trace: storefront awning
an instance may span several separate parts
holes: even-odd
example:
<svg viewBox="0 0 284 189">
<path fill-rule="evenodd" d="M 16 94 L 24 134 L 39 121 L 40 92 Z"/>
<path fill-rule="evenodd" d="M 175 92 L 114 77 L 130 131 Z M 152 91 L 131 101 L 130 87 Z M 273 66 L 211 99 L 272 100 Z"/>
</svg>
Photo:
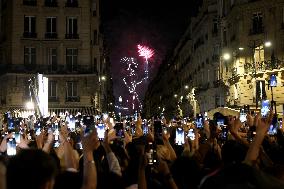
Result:
<svg viewBox="0 0 284 189">
<path fill-rule="evenodd" d="M 223 107 L 219 107 L 214 109 L 213 109 L 209 111 L 208 111 L 207 115 L 209 119 L 213 119 L 214 114 L 218 112 L 224 115 L 225 116 L 230 116 L 228 115 L 235 116 L 239 116 L 239 110 L 231 109 L 233 108 Z"/>
</svg>

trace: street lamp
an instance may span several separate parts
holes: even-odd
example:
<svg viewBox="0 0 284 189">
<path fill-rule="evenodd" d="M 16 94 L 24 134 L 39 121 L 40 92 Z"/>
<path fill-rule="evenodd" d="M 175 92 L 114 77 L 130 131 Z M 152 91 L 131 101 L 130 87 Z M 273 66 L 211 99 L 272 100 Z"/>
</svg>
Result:
<svg viewBox="0 0 284 189">
<path fill-rule="evenodd" d="M 184 88 L 187 89 L 190 87 L 187 85 L 186 84 Z"/>
<path fill-rule="evenodd" d="M 224 53 L 223 56 L 224 60 L 229 60 L 231 57 L 232 56 L 228 53 Z"/>
<path fill-rule="evenodd" d="M 105 76 L 101 76 L 101 80 L 104 81 L 106 80 L 106 77 Z"/>
<path fill-rule="evenodd" d="M 273 44 L 269 41 L 266 41 L 264 44 L 265 47 L 271 47 L 272 45 Z"/>
<path fill-rule="evenodd" d="M 176 94 L 174 94 L 174 97 L 177 98 L 179 96 Z"/>
</svg>

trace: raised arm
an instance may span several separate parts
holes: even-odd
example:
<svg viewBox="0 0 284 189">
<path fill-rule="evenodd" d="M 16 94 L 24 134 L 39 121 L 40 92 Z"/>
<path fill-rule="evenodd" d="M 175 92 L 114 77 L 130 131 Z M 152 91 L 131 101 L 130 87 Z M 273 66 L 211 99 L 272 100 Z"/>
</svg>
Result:
<svg viewBox="0 0 284 189">
<path fill-rule="evenodd" d="M 270 111 L 270 113 L 268 117 L 266 118 L 262 118 L 259 116 L 258 115 L 255 117 L 256 121 L 256 134 L 252 142 L 249 147 L 245 160 L 245 164 L 246 163 L 250 165 L 257 160 L 260 151 L 261 145 L 269 127 L 271 123 L 273 115 L 272 111 Z"/>
<path fill-rule="evenodd" d="M 94 131 L 89 134 L 83 137 L 82 136 L 83 154 L 83 179 L 83 183 L 81 189 L 96 189 L 97 187 L 97 174 L 96 167 L 93 155 L 93 151 L 98 148 L 99 144 L 100 145 L 97 137 L 97 133 Z"/>
</svg>

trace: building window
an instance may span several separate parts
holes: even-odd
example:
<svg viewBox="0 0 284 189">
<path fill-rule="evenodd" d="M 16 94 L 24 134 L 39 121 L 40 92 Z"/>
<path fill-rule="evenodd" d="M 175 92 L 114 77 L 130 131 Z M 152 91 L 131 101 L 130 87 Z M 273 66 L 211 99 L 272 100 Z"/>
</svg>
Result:
<svg viewBox="0 0 284 189">
<path fill-rule="evenodd" d="M 263 33 L 264 32 L 263 23 L 263 16 L 261 12 L 256 12 L 258 13 L 254 13 L 252 19 L 252 28 L 250 32 L 251 35 Z"/>
<path fill-rule="evenodd" d="M 94 72 L 98 74 L 98 67 L 97 58 L 94 58 Z"/>
<path fill-rule="evenodd" d="M 96 0 L 93 0 L 92 6 L 93 16 L 96 16 L 97 14 L 97 5 Z"/>
<path fill-rule="evenodd" d="M 96 30 L 94 30 L 94 40 L 93 44 L 96 45 L 98 44 L 98 31 Z"/>
<path fill-rule="evenodd" d="M 37 5 L 37 1 L 35 0 L 23 0 L 23 5 L 32 6 L 36 6 Z"/>
<path fill-rule="evenodd" d="M 57 7 L 58 5 L 58 4 L 57 0 L 45 0 L 45 6 L 50 7 Z"/>
<path fill-rule="evenodd" d="M 78 0 L 67 0 L 66 3 L 66 7 L 78 7 Z"/>
<path fill-rule="evenodd" d="M 67 92 L 66 97 L 66 101 L 69 102 L 78 102 L 79 100 L 77 88 L 77 82 L 73 82 L 73 81 L 71 82 L 67 82 L 67 89 L 66 94 Z"/>
<path fill-rule="evenodd" d="M 71 72 L 76 71 L 77 71 L 77 65 L 78 53 L 78 49 L 74 48 L 67 48 L 66 51 L 66 60 L 67 70 Z"/>
<path fill-rule="evenodd" d="M 25 47 L 24 50 L 24 65 L 29 66 L 35 65 L 36 63 L 36 48 L 32 47 Z"/>
<path fill-rule="evenodd" d="M 79 37 L 77 31 L 77 18 L 75 17 L 68 17 L 66 23 L 66 39 L 78 39 Z"/>
<path fill-rule="evenodd" d="M 48 51 L 48 62 L 49 70 L 52 71 L 57 71 L 57 49 L 55 48 L 49 48 Z"/>
<path fill-rule="evenodd" d="M 56 21 L 56 17 L 49 17 L 47 18 L 46 19 L 46 32 L 45 37 L 48 38 L 57 38 L 57 34 L 56 23 L 57 23 Z"/>
<path fill-rule="evenodd" d="M 36 30 L 36 17 L 34 16 L 25 16 L 24 19 L 24 34 L 23 34 L 25 38 L 35 38 L 37 37 Z"/>
<path fill-rule="evenodd" d="M 48 94 L 49 100 L 56 100 L 57 98 L 57 82 L 55 81 L 49 81 L 49 83 L 48 88 L 49 86 L 48 90 Z"/>
</svg>

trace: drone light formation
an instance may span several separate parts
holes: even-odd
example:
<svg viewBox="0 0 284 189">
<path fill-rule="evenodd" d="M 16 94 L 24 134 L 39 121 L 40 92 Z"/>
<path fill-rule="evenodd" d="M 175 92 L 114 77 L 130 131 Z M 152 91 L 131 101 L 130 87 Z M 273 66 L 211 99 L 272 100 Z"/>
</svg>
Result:
<svg viewBox="0 0 284 189">
<path fill-rule="evenodd" d="M 154 54 L 154 50 L 153 50 L 146 46 L 138 44 L 137 46 L 138 50 L 139 57 L 140 56 L 141 56 L 145 58 L 145 63 L 146 63 L 145 67 L 145 71 L 146 81 L 148 78 L 148 59 L 152 57 Z"/>
</svg>

